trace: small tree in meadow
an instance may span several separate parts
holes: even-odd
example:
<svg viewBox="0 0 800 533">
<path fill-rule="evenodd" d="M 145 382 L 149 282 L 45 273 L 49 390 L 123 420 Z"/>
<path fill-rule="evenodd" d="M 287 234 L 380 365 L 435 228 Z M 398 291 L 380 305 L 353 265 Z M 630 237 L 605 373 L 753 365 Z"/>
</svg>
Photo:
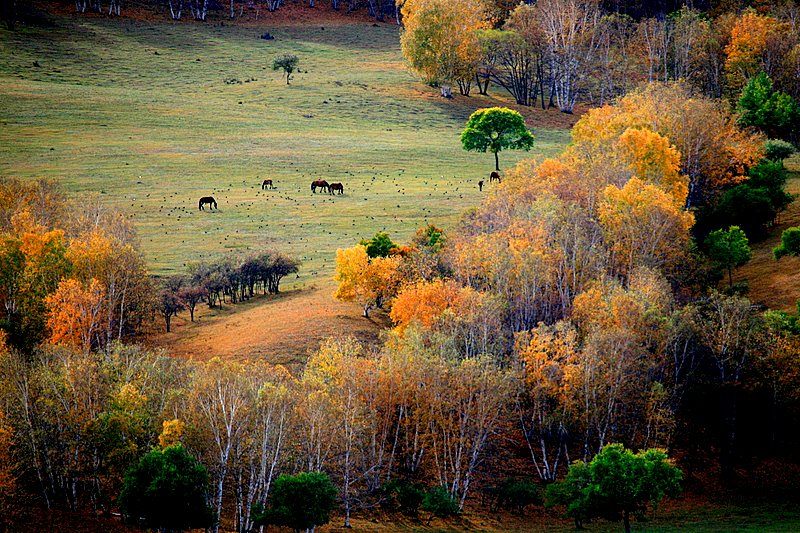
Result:
<svg viewBox="0 0 800 533">
<path fill-rule="evenodd" d="M 549 487 L 548 496 L 555 504 L 567 505 L 567 513 L 579 522 L 596 516 L 615 521 L 623 520 L 625 532 L 630 533 L 630 516 L 642 517 L 651 503 L 654 507 L 666 496 L 676 497 L 680 492 L 681 470 L 672 464 L 663 450 L 649 449 L 636 454 L 619 444 L 608 444 L 590 463 L 576 462 L 571 465 L 566 479 Z"/>
<path fill-rule="evenodd" d="M 732 288 L 732 269 L 740 267 L 749 261 L 752 255 L 747 236 L 738 226 L 732 226 L 725 230 L 722 229 L 711 232 L 706 239 L 705 243 L 708 249 L 707 255 L 718 266 L 727 270 L 729 275 L 729 283 Z"/>
<path fill-rule="evenodd" d="M 781 237 L 782 243 L 781 245 L 773 249 L 773 254 L 776 260 L 778 260 L 787 255 L 797 256 L 800 255 L 800 227 L 793 227 L 787 229 L 783 232 Z"/>
<path fill-rule="evenodd" d="M 498 153 L 502 150 L 507 149 L 524 150 L 529 151 L 534 145 L 534 135 L 526 128 L 524 119 L 520 113 L 507 108 L 494 107 L 476 110 L 469 118 L 466 127 L 461 135 L 462 146 L 466 151 L 491 152 L 495 155 L 496 170 L 500 171 Z"/>
<path fill-rule="evenodd" d="M 299 61 L 298 56 L 291 54 L 285 54 L 278 57 L 273 60 L 272 69 L 276 71 L 279 70 L 283 70 L 286 76 L 286 82 L 289 86 L 291 75 L 297 68 Z"/>
</svg>

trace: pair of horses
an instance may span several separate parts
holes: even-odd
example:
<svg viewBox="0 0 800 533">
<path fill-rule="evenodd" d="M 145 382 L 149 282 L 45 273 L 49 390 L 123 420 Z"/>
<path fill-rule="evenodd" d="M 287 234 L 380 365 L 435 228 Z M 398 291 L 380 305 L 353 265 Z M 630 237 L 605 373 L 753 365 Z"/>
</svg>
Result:
<svg viewBox="0 0 800 533">
<path fill-rule="evenodd" d="M 264 190 L 269 189 L 271 190 L 275 188 L 273 184 L 273 183 L 272 179 L 266 179 L 262 182 L 261 189 Z"/>
<path fill-rule="evenodd" d="M 330 194 L 335 194 L 337 191 L 340 195 L 344 193 L 344 188 L 342 183 L 329 183 L 324 180 L 316 180 L 311 183 L 311 189 L 312 193 L 316 193 L 317 188 L 320 188 L 324 191 L 326 191 Z"/>
</svg>

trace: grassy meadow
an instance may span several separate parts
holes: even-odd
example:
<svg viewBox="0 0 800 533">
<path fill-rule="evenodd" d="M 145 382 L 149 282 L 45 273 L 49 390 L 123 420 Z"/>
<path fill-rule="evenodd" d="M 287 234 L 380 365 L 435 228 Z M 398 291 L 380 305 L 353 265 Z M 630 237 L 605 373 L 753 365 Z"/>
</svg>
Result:
<svg viewBox="0 0 800 533">
<path fill-rule="evenodd" d="M 406 71 L 399 48 L 398 28 L 391 24 L 327 21 L 304 25 L 221 25 L 65 16 L 51 19 L 50 25 L 21 27 L 15 32 L 0 31 L 0 176 L 57 178 L 78 203 L 85 193 L 98 193 L 106 203 L 123 208 L 136 224 L 148 262 L 157 274 L 177 272 L 188 262 L 240 251 L 276 248 L 302 260 L 300 284 L 314 277 L 332 275 L 336 248 L 347 247 L 379 230 L 388 232 L 401 243 L 428 222 L 447 227 L 456 222 L 459 213 L 482 200 L 476 183 L 493 169 L 493 156 L 462 151 L 458 138 L 468 116 L 475 108 L 509 103 L 503 95 L 445 100 Z M 541 157 L 559 152 L 568 140 L 568 130 L 539 128 L 537 116 L 558 112 L 531 111 L 527 121 L 537 137 L 533 152 L 501 152 L 501 166 L 508 167 L 522 157 Z M 272 58 L 285 53 L 298 54 L 301 66 L 288 87 L 281 72 L 271 71 Z M 315 179 L 344 183 L 345 195 L 311 194 L 310 183 Z M 198 211 L 198 197 L 215 195 L 220 211 Z M 270 177 L 278 189 L 261 191 L 260 182 Z M 258 38 L 266 30 L 277 38 L 269 41 Z"/>
</svg>

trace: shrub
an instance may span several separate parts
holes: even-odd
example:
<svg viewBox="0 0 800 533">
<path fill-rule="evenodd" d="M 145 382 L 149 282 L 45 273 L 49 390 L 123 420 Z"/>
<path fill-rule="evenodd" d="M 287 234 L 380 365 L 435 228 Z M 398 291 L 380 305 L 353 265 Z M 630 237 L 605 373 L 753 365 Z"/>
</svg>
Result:
<svg viewBox="0 0 800 533">
<path fill-rule="evenodd" d="M 421 510 L 431 513 L 428 522 L 434 517 L 447 518 L 459 514 L 459 505 L 457 501 L 444 486 L 436 486 L 427 491 L 420 506 Z"/>
<path fill-rule="evenodd" d="M 168 530 L 178 530 L 209 527 L 214 522 L 213 511 L 207 504 L 208 477 L 206 469 L 179 444 L 162 450 L 154 450 L 142 457 L 140 461 L 125 474 L 123 487 L 118 502 L 124 521 L 130 524 L 149 529 Z"/>
<path fill-rule="evenodd" d="M 270 497 L 270 507 L 263 511 L 255 509 L 253 514 L 256 525 L 273 525 L 289 527 L 298 530 L 311 529 L 328 523 L 330 519 L 330 514 L 336 499 L 337 493 L 336 489 L 326 474 L 319 472 L 308 472 L 295 475 L 282 474 L 275 482 Z"/>
<path fill-rule="evenodd" d="M 505 480 L 499 488 L 498 497 L 498 502 L 500 506 L 507 510 L 515 511 L 521 513 L 526 506 L 536 504 L 542 503 L 541 493 L 538 484 L 531 480 L 518 480 L 510 478 Z"/>
<path fill-rule="evenodd" d="M 794 227 L 786 229 L 781 236 L 782 243 L 781 245 L 773 249 L 773 254 L 776 260 L 778 260 L 786 255 L 791 255 L 796 256 L 800 255 L 800 227 Z"/>
<path fill-rule="evenodd" d="M 772 161 L 781 161 L 793 155 L 797 151 L 793 144 L 786 141 L 778 139 L 771 139 L 765 142 L 765 158 Z"/>
</svg>

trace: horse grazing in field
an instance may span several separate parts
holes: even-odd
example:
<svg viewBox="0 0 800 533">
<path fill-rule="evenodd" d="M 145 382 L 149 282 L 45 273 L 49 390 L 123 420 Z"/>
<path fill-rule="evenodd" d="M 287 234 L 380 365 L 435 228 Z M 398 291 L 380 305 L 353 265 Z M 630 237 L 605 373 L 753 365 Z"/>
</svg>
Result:
<svg viewBox="0 0 800 533">
<path fill-rule="evenodd" d="M 323 180 L 314 180 L 311 185 L 311 189 L 312 193 L 316 193 L 316 188 L 320 188 L 324 191 L 329 191 L 329 185 L 327 181 Z"/>
<path fill-rule="evenodd" d="M 261 188 L 262 190 L 269 189 L 274 189 L 273 182 L 271 179 L 265 179 L 262 184 Z"/>
<path fill-rule="evenodd" d="M 482 191 L 482 189 L 484 185 L 484 181 L 483 180 L 479 180 L 481 181 L 478 181 L 479 191 Z"/>
<path fill-rule="evenodd" d="M 489 182 L 491 183 L 495 180 L 499 183 L 501 182 L 501 178 L 499 172 L 493 170 L 490 174 L 490 178 Z"/>
<path fill-rule="evenodd" d="M 210 209 L 218 209 L 217 203 L 214 198 L 210 196 L 206 196 L 199 199 L 199 210 L 204 210 L 204 205 L 208 204 Z"/>
<path fill-rule="evenodd" d="M 343 194 L 344 188 L 342 183 L 331 183 L 328 188 L 329 194 L 333 194 L 337 191 L 340 195 Z"/>
</svg>

